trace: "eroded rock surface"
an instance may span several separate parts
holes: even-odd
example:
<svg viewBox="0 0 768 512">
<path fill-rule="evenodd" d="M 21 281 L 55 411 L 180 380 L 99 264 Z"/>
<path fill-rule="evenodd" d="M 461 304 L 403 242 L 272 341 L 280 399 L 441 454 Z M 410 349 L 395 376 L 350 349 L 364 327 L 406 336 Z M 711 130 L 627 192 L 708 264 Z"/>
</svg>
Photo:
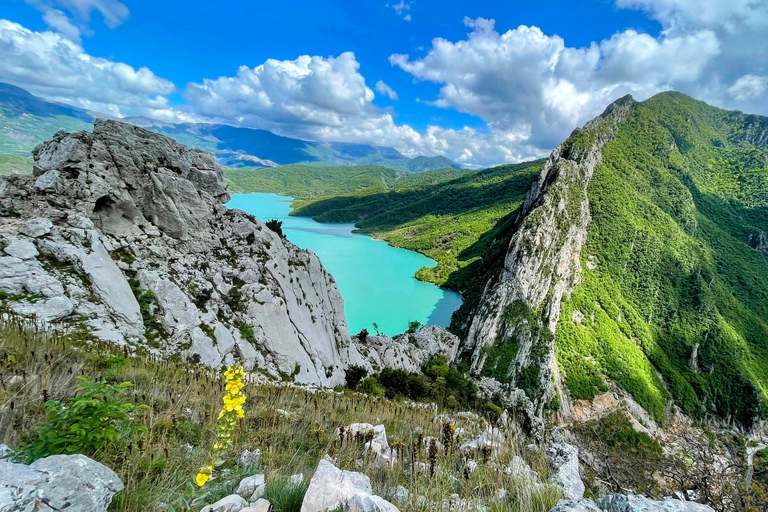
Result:
<svg viewBox="0 0 768 512">
<path fill-rule="evenodd" d="M 463 348 L 471 358 L 473 371 L 478 374 L 504 375 L 497 386 L 485 385 L 492 391 L 502 393 L 507 407 L 517 407 L 525 411 L 531 423 L 531 430 L 540 437 L 543 433 L 543 407 L 554 395 L 553 382 L 558 378 L 554 353 L 554 336 L 559 318 L 562 298 L 578 284 L 581 269 L 580 256 L 591 218 L 587 190 L 594 171 L 601 161 L 603 146 L 614 138 L 619 123 L 625 119 L 629 110 L 635 103 L 630 95 L 615 102 L 599 117 L 589 122 L 569 140 L 569 145 L 556 148 L 546 162 L 538 179 L 533 185 L 511 228 L 511 237 L 502 267 L 486 286 L 479 304 L 469 319 L 467 340 Z M 508 363 L 510 350 L 515 357 Z"/>
<path fill-rule="evenodd" d="M 0 460 L 0 512 L 34 512 L 40 510 L 65 510 L 69 512 L 106 512 L 114 494 L 122 490 L 123 485 L 118 476 L 109 468 L 83 455 L 55 455 L 38 460 L 29 466 Z"/>
<path fill-rule="evenodd" d="M 342 298 L 334 281 L 312 252 L 297 248 L 248 214 L 222 206 L 230 197 L 220 168 L 209 153 L 190 149 L 166 137 L 129 125 L 113 121 L 96 121 L 93 132 L 60 133 L 34 150 L 34 175 L 0 178 L 0 295 L 8 308 L 51 327 L 71 329 L 84 324 L 94 336 L 115 343 L 147 346 L 161 355 L 178 354 L 214 367 L 239 361 L 248 369 L 258 369 L 275 378 L 289 377 L 298 382 L 333 386 L 344 381 L 344 367 L 364 360 L 349 337 Z"/>
</svg>

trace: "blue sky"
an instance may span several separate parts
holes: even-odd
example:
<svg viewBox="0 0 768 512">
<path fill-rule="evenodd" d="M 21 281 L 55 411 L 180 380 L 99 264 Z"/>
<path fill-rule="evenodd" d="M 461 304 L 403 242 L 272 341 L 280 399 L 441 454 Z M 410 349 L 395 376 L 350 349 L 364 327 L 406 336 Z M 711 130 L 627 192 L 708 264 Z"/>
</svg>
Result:
<svg viewBox="0 0 768 512">
<path fill-rule="evenodd" d="M 574 128 L 600 112 L 612 100 L 628 92 L 642 100 L 661 90 L 677 89 L 724 107 L 766 113 L 768 2 L 700 0 L 493 1 L 301 1 L 285 2 L 166 0 L 3 0 L 0 15 L 0 78 L 45 97 L 120 116 L 145 115 L 165 120 L 211 121 L 269 129 L 287 135 L 320 140 L 341 140 L 393 146 L 408 154 L 443 154 L 473 167 L 515 161 L 545 155 Z"/>
</svg>

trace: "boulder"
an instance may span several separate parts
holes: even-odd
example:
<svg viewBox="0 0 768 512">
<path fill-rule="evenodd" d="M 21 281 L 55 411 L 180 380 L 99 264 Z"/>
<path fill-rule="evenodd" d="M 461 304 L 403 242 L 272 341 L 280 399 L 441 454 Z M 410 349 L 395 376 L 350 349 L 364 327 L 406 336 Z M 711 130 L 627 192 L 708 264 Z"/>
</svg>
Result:
<svg viewBox="0 0 768 512">
<path fill-rule="evenodd" d="M 9 244 L 5 247 L 4 252 L 8 255 L 23 260 L 27 260 L 35 258 L 38 254 L 38 252 L 34 245 L 29 241 L 17 239 L 12 239 Z"/>
<path fill-rule="evenodd" d="M 311 480 L 303 501 L 300 512 L 324 512 L 342 508 L 355 496 L 361 494 L 367 496 L 373 494 L 369 478 L 361 473 L 338 469 L 328 457 L 319 462 L 317 469 Z"/>
<path fill-rule="evenodd" d="M 537 482 L 539 476 L 537 472 L 533 470 L 523 458 L 515 454 L 512 459 L 509 466 L 504 471 L 519 480 L 527 480 L 531 482 Z"/>
<path fill-rule="evenodd" d="M 661 501 L 652 500 L 641 495 L 632 495 L 614 494 L 599 499 L 595 502 L 598 508 L 605 512 L 715 512 L 712 508 L 706 505 L 693 502 L 683 501 L 670 498 L 666 498 Z"/>
<path fill-rule="evenodd" d="M 476 453 L 480 451 L 487 450 L 493 455 L 500 449 L 504 441 L 504 436 L 498 428 L 489 425 L 477 438 L 462 445 L 462 450 L 466 453 Z"/>
<path fill-rule="evenodd" d="M 585 491 L 585 487 L 580 477 L 578 454 L 578 450 L 575 446 L 565 443 L 553 443 L 548 446 L 546 450 L 547 459 L 553 472 L 549 480 L 549 482 L 561 488 L 566 499 L 573 500 L 578 500 L 582 499 Z"/>
<path fill-rule="evenodd" d="M 560 500 L 555 507 L 550 510 L 550 512 L 603 512 L 593 501 L 585 499 L 579 500 Z"/>
<path fill-rule="evenodd" d="M 396 487 L 395 494 L 395 500 L 401 505 L 406 503 L 409 497 L 409 493 L 408 489 L 401 485 Z"/>
<path fill-rule="evenodd" d="M 106 512 L 114 494 L 123 489 L 123 484 L 115 473 L 107 467 L 83 455 L 55 455 L 38 460 L 29 466 L 0 460 L 0 512 L 31 512 L 46 509 L 56 510 L 61 509 L 70 512 Z"/>
<path fill-rule="evenodd" d="M 37 238 L 46 235 L 51 232 L 53 225 L 52 220 L 45 218 L 34 218 L 27 221 L 24 226 L 20 230 L 22 233 L 33 238 Z"/>
<path fill-rule="evenodd" d="M 236 494 L 232 494 L 223 498 L 211 505 L 204 507 L 200 512 L 240 512 L 248 506 L 248 502 L 243 498 Z"/>
<path fill-rule="evenodd" d="M 258 500 L 263 495 L 265 487 L 265 476 L 262 474 L 258 474 L 249 477 L 243 478 L 235 491 L 235 493 L 247 499 L 251 502 Z M 255 495 L 258 491 L 261 494 Z"/>
<path fill-rule="evenodd" d="M 270 512 L 274 509 L 272 505 L 267 499 L 258 499 L 248 507 L 244 508 L 239 512 Z"/>
<path fill-rule="evenodd" d="M 380 497 L 375 495 L 356 494 L 348 501 L 344 507 L 344 512 L 399 512 L 399 510 L 396 506 Z"/>
<path fill-rule="evenodd" d="M 257 465 L 259 461 L 261 455 L 261 451 L 257 447 L 254 451 L 244 450 L 239 457 L 237 461 L 237 465 L 242 468 L 244 468 Z"/>
</svg>

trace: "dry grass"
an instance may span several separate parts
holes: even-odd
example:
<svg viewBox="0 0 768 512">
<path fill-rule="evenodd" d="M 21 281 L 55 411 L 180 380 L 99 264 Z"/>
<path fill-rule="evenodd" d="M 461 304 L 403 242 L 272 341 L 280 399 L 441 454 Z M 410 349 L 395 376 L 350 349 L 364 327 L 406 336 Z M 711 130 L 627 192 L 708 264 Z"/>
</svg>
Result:
<svg viewBox="0 0 768 512">
<path fill-rule="evenodd" d="M 320 458 L 327 453 L 337 459 L 339 467 L 368 473 L 376 493 L 393 501 L 396 486 L 403 485 L 411 492 L 408 501 L 397 505 L 402 510 L 443 510 L 445 503 L 453 502 L 456 510 L 471 508 L 482 502 L 494 511 L 547 512 L 559 498 L 557 490 L 516 480 L 502 471 L 514 455 L 521 455 L 545 477 L 547 467 L 541 451 L 522 449 L 527 440 L 510 432 L 496 455 L 477 454 L 478 469 L 472 475 L 465 471 L 466 456 L 457 448 L 483 431 L 485 422 L 455 418 L 455 426 L 462 430 L 452 444 L 430 457 L 428 447 L 417 443 L 423 435 L 443 439 L 444 418 L 430 408 L 402 402 L 394 402 L 349 392 L 313 391 L 298 387 L 247 385 L 246 411 L 219 477 L 205 486 L 211 490 L 211 501 L 232 492 L 242 476 L 254 473 L 256 468 L 238 468 L 234 462 L 244 449 L 261 449 L 260 471 L 265 473 L 269 483 L 299 472 L 310 478 Z M 46 398 L 66 401 L 73 396 L 81 374 L 90 379 L 134 383 L 126 399 L 149 405 L 135 419 L 148 430 L 92 456 L 117 471 L 126 489 L 117 495 L 110 510 L 135 512 L 164 510 L 163 505 L 183 495 L 184 489 L 206 457 L 214 440 L 215 419 L 223 392 L 222 381 L 216 371 L 176 361 L 165 361 L 90 339 L 86 334 L 64 336 L 39 333 L 15 320 L 0 321 L 0 441 L 16 447 L 36 424 L 44 419 Z M 391 468 L 380 469 L 364 454 L 362 439 L 342 443 L 338 435 L 339 428 L 357 422 L 385 424 L 390 445 L 399 448 L 397 460 Z M 497 499 L 498 488 L 508 490 L 506 499 Z M 454 494 L 468 502 L 456 502 Z M 434 462 L 434 476 L 428 467 Z"/>
</svg>

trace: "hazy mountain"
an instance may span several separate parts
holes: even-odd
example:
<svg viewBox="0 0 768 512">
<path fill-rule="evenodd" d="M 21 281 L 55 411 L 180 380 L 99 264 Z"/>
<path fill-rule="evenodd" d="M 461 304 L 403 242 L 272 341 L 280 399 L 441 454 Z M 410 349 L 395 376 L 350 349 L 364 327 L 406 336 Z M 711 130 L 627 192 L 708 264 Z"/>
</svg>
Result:
<svg viewBox="0 0 768 512">
<path fill-rule="evenodd" d="M 309 141 L 281 136 L 269 131 L 218 124 L 186 123 L 175 124 L 144 117 L 134 117 L 124 121 L 171 137 L 183 144 L 212 152 L 222 166 L 235 168 L 254 167 L 273 167 L 290 164 L 325 165 L 378 165 L 407 172 L 416 172 L 445 168 L 461 169 L 461 166 L 444 157 L 425 157 L 408 158 L 393 148 L 350 143 Z M 93 118 L 108 118 L 109 116 L 41 99 L 16 86 L 0 83 L 0 170 L 17 170 L 28 165 L 31 150 L 36 145 L 48 139 L 59 130 L 73 131 L 91 129 Z M 5 164 L 9 159 L 14 165 Z"/>
</svg>

